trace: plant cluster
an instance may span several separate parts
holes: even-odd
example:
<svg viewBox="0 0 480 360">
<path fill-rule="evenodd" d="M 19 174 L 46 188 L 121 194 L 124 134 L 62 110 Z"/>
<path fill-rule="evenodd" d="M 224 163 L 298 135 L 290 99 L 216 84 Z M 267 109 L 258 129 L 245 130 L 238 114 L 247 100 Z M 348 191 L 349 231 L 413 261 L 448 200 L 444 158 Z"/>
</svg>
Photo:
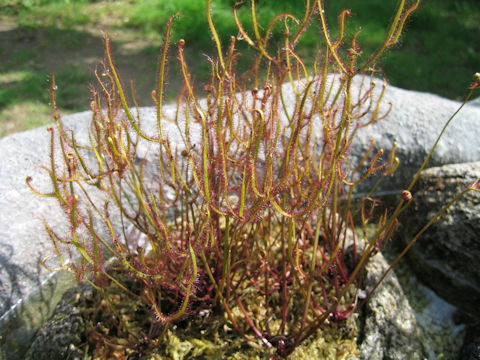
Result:
<svg viewBox="0 0 480 360">
<path fill-rule="evenodd" d="M 395 231 L 398 215 L 413 201 L 409 189 L 404 192 L 397 208 L 390 212 L 377 210 L 377 202 L 371 197 L 364 198 L 356 215 L 352 205 L 355 189 L 370 176 L 389 177 L 398 165 L 394 149 L 385 157 L 382 150 L 375 152 L 373 142 L 359 162 L 352 163 L 349 152 L 358 129 L 381 119 L 380 105 L 385 87 L 375 92 L 375 64 L 379 57 L 398 42 L 406 22 L 420 2 L 407 6 L 406 0 L 400 0 L 383 44 L 370 56 L 363 55 L 354 34 L 346 47 L 345 23 L 349 13 L 346 9 L 338 17 L 339 31 L 336 37 L 329 33 L 322 0 L 306 1 L 304 18 L 298 19 L 289 14 L 278 14 L 263 30 L 256 18 L 255 1 L 251 1 L 252 29 L 246 29 L 234 10 L 239 35 L 231 38 L 228 49 L 223 50 L 211 13 L 211 2 L 207 0 L 206 16 L 217 52 L 217 58 L 208 58 L 211 68 L 210 82 L 202 86 L 208 96 L 201 100 L 184 56 L 185 41 L 179 40 L 176 50 L 184 85 L 178 96 L 175 111 L 167 113 L 163 103 L 167 57 L 169 52 L 173 18 L 166 24 L 159 64 L 157 90 L 152 93 L 157 115 L 156 133 L 151 133 L 142 127 L 133 90 L 130 103 L 113 59 L 109 38 L 105 38 L 106 56 L 102 71 L 96 73 L 100 88 L 92 88 L 92 119 L 87 143 L 81 143 L 62 123 L 55 104 L 55 84 L 51 89 L 57 129 L 51 128 L 51 164 L 47 169 L 54 190 L 43 195 L 57 199 L 71 225 L 69 234 L 59 234 L 46 224 L 62 267 L 72 270 L 80 280 L 85 278 L 103 295 L 122 333 L 122 317 L 107 291 L 107 283 L 111 282 L 149 309 L 156 322 L 131 345 L 156 346 L 172 324 L 209 311 L 223 311 L 229 325 L 247 340 L 264 350 L 275 349 L 279 356 L 286 356 L 325 324 L 342 322 L 358 309 L 362 277 L 366 265 Z M 313 23 L 318 23 L 323 41 L 313 68 L 308 68 L 294 49 L 305 31 Z M 247 74 L 236 74 L 237 41 L 244 41 L 258 52 Z M 139 160 L 138 149 L 146 144 L 155 155 L 154 160 Z M 272 31 L 283 29 L 283 41 L 274 46 L 269 42 Z M 356 76 L 364 78 L 358 93 L 351 84 Z M 94 200 L 93 193 L 104 193 L 103 203 Z M 367 226 L 375 226 L 374 234 L 367 237 Z M 134 278 L 137 286 L 127 285 Z M 134 227 L 136 236 L 126 229 Z M 360 219 L 356 226 L 354 216 Z"/>
</svg>

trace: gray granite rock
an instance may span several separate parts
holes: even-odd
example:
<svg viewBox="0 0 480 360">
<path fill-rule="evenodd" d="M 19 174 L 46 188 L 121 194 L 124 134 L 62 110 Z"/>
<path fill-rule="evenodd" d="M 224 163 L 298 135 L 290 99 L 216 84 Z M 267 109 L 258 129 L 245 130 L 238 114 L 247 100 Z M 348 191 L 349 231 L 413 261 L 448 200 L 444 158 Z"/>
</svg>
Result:
<svg viewBox="0 0 480 360">
<path fill-rule="evenodd" d="M 40 264 L 43 259 L 48 259 L 47 264 L 51 267 L 58 266 L 53 246 L 44 227 L 43 219 L 60 234 L 68 232 L 68 222 L 57 201 L 51 198 L 40 197 L 31 192 L 25 182 L 28 175 L 32 177 L 32 184 L 38 191 L 48 193 L 51 189 L 49 175 L 41 166 L 48 166 L 50 151 L 50 135 L 45 126 L 37 129 L 0 138 L 0 154 L 1 158 L 0 175 L 0 349 L 4 350 L 8 359 L 14 359 L 14 354 L 19 354 L 17 358 L 22 359 L 22 355 L 28 347 L 36 330 L 51 314 L 62 293 L 68 288 L 67 283 L 71 281 L 71 277 L 59 276 L 44 269 Z M 75 132 L 79 143 L 86 143 L 88 139 L 88 130 L 91 112 L 84 112 L 68 116 L 63 119 L 65 127 Z M 144 158 L 149 158 L 151 154 L 143 142 L 139 147 L 138 155 Z M 142 118 L 154 119 L 153 108 L 142 109 Z M 98 203 L 103 203 L 104 196 L 92 189 L 91 198 Z M 23 301 L 31 296 L 33 301 Z M 118 227 L 118 217 L 114 221 Z M 99 228 L 100 232 L 108 230 Z M 48 291 L 40 291 L 43 287 Z"/>
<path fill-rule="evenodd" d="M 470 325 L 467 330 L 467 334 L 466 335 L 464 344 L 462 348 L 461 355 L 461 360 L 480 360 L 480 324 Z"/>
<path fill-rule="evenodd" d="M 480 267 L 478 266 L 480 257 L 480 192 L 470 191 L 458 201 L 426 232 L 410 250 L 409 257 L 412 266 L 422 280 L 442 297 L 476 319 L 480 319 Z M 445 205 L 458 194 L 480 178 L 480 162 L 462 164 L 448 165 L 426 170 L 422 175 L 418 184 L 413 190 L 414 204 L 404 219 L 404 229 L 401 233 L 406 242 Z"/>
<path fill-rule="evenodd" d="M 359 359 L 364 360 L 384 359 L 407 360 L 419 360 L 424 359 L 425 355 L 421 338 L 421 330 L 417 323 L 415 314 L 394 272 L 391 272 L 384 280 L 376 290 L 366 304 L 361 314 L 362 327 L 360 333 L 360 354 Z M 379 279 L 388 268 L 388 264 L 379 252 L 367 265 L 365 281 L 366 292 L 370 291 Z"/>
<path fill-rule="evenodd" d="M 47 279 L 49 272 L 39 266 L 40 260 L 53 255 L 51 245 L 44 229 L 42 218 L 47 219 L 49 223 L 61 230 L 67 230 L 65 221 L 55 200 L 37 196 L 30 191 L 25 182 L 28 175 L 33 177 L 33 184 L 39 191 L 50 192 L 50 186 L 48 174 L 39 166 L 48 164 L 50 136 L 45 127 L 37 129 L 5 137 L 0 139 L 1 166 L 0 171 L 0 298 L 0 319 L 8 310 L 33 289 L 37 288 Z M 68 121 L 73 124 L 79 133 L 85 133 L 89 118 L 89 113 L 81 113 L 70 116 Z"/>
<path fill-rule="evenodd" d="M 461 102 L 446 99 L 434 94 L 401 89 L 393 86 L 388 86 L 384 94 L 378 113 L 380 117 L 391 109 L 386 117 L 368 126 L 359 128 L 355 135 L 349 154 L 350 161 L 354 164 L 364 155 L 370 144 L 370 138 L 375 141 L 375 152 L 383 148 L 387 157 L 395 141 L 397 145 L 396 154 L 400 161 L 400 166 L 395 174 L 382 183 L 379 189 L 386 191 L 402 189 L 407 187 L 438 137 L 444 125 L 448 120 L 461 106 Z M 480 133 L 479 129 L 480 115 L 479 98 L 465 105 L 448 127 L 429 163 L 428 167 L 450 164 L 476 161 L 480 160 Z M 364 93 L 369 81 L 357 76 L 353 81 L 352 89 L 353 99 Z M 283 90 L 288 112 L 292 114 L 295 98 L 290 83 L 285 83 Z M 372 91 L 372 96 L 374 100 L 378 99 L 382 90 L 383 80 L 379 79 L 373 79 L 375 86 Z M 377 179 L 373 178 L 367 180 L 360 190 L 368 191 Z M 374 105 L 367 113 L 362 123 L 370 118 L 375 109 Z M 330 80 L 336 84 L 338 79 L 331 74 Z M 317 136 L 321 137 L 321 131 L 317 131 Z"/>
<path fill-rule="evenodd" d="M 77 360 L 83 359 L 83 353 L 77 348 L 85 343 L 85 322 L 82 314 L 82 310 L 79 293 L 88 298 L 93 296 L 94 289 L 87 282 L 83 284 L 67 291 L 60 302 L 57 306 L 53 315 L 39 330 L 36 334 L 34 340 L 25 357 L 28 360 L 62 360 L 66 359 Z"/>
<path fill-rule="evenodd" d="M 36 196 L 26 187 L 25 180 L 28 175 L 43 174 L 37 177 L 36 185 L 42 190 L 46 190 L 46 176 L 38 167 L 48 159 L 48 134 L 44 127 L 33 131 L 17 134 L 0 139 L 1 166 L 0 171 L 0 346 L 5 352 L 6 359 L 15 359 L 14 354 L 20 354 L 30 342 L 36 328 L 47 319 L 55 304 L 50 304 L 50 299 L 58 299 L 48 290 L 48 298 L 40 296 L 38 305 L 30 311 L 22 301 L 28 294 L 41 293 L 40 288 L 45 286 L 51 274 L 40 266 L 41 259 L 53 255 L 50 242 L 44 231 L 41 217 L 45 216 L 53 224 L 60 225 L 62 219 L 54 201 Z"/>
<path fill-rule="evenodd" d="M 358 130 L 356 142 L 352 149 L 351 154 L 363 154 L 367 147 L 369 138 L 374 139 L 377 148 L 384 148 L 387 154 L 392 147 L 393 141 L 397 141 L 397 149 L 396 153 L 400 161 L 400 165 L 396 173 L 381 185 L 384 190 L 403 189 L 407 187 L 436 140 L 444 125 L 460 106 L 460 102 L 446 99 L 433 94 L 406 90 L 390 86 L 385 92 L 383 110 L 390 101 L 394 105 L 388 117 L 368 127 Z M 480 108 L 476 102 L 471 105 L 465 105 L 448 127 L 443 137 L 440 141 L 427 167 L 458 163 L 478 161 L 480 157 L 480 133 L 479 129 L 480 117 Z"/>
<path fill-rule="evenodd" d="M 480 97 L 478 97 L 474 99 L 469 101 L 467 105 L 474 106 L 480 107 Z"/>
</svg>

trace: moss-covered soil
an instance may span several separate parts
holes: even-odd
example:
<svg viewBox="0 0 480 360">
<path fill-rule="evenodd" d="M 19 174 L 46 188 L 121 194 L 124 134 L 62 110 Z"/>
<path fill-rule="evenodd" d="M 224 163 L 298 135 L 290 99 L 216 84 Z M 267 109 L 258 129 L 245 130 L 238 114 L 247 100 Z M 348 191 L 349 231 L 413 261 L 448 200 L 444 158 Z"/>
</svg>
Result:
<svg viewBox="0 0 480 360">
<path fill-rule="evenodd" d="M 153 359 L 158 360 L 205 359 L 209 360 L 232 359 L 276 359 L 276 349 L 267 347 L 259 341 L 248 342 L 237 332 L 219 307 L 203 311 L 167 328 L 162 328 L 143 304 L 114 284 L 109 284 L 107 289 L 111 303 L 117 316 L 113 316 L 108 303 L 97 291 L 88 291 L 80 292 L 74 297 L 75 307 L 80 308 L 85 322 L 85 332 L 82 344 L 76 346 L 76 351 L 82 353 L 85 359 Z M 293 359 L 346 359 L 359 353 L 356 345 L 357 335 L 357 327 L 356 316 L 352 316 L 347 321 L 340 323 L 328 323 L 312 337 L 299 346 L 288 358 Z M 140 290 L 134 280 L 127 281 L 133 293 Z M 252 303 L 247 302 L 246 306 L 256 307 L 255 296 L 251 296 Z M 255 339 L 253 332 L 247 330 L 246 335 Z M 258 309 L 258 316 L 262 315 L 262 310 Z M 120 323 L 115 319 L 122 319 Z"/>
</svg>

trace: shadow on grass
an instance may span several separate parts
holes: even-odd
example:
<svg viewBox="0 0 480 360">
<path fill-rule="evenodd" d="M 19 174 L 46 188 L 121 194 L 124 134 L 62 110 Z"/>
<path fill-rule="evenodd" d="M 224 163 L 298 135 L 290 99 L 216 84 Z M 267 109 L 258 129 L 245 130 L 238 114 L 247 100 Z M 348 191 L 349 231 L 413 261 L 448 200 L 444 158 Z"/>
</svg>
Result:
<svg viewBox="0 0 480 360">
<path fill-rule="evenodd" d="M 93 35 L 89 32 L 69 29 L 61 29 L 50 27 L 20 27 L 11 30 L 0 32 L 0 123 L 0 127 L 9 122 L 26 117 L 21 112 L 26 112 L 29 104 L 43 105 L 43 112 L 33 112 L 30 116 L 37 118 L 44 116 L 41 121 L 27 119 L 23 121 L 37 127 L 52 121 L 48 106 L 50 99 L 49 90 L 51 73 L 55 73 L 57 86 L 57 104 L 61 112 L 77 112 L 89 109 L 90 99 L 90 85 L 98 86 L 94 73 L 96 68 L 101 75 L 104 53 L 102 32 L 98 30 L 98 35 Z M 130 80 L 134 80 L 135 92 L 139 106 L 152 106 L 151 92 L 156 86 L 157 62 L 161 44 L 152 43 L 136 47 L 133 41 L 116 40 L 115 30 L 109 33 L 112 39 L 113 54 L 126 88 L 130 94 Z M 207 81 L 209 66 L 206 57 L 199 55 L 202 51 L 187 46 L 186 52 L 192 67 L 193 78 L 197 85 Z M 176 50 L 173 45 L 171 49 L 169 71 L 167 78 L 166 100 L 173 100 L 182 86 L 180 73 L 176 59 Z M 12 132 L 27 130 L 24 128 L 18 129 L 13 125 L 13 131 L 5 131 Z M 13 107 L 19 108 L 12 112 Z"/>
<path fill-rule="evenodd" d="M 78 110 L 88 108 L 89 100 L 89 84 L 95 81 L 93 72 L 103 58 L 103 46 L 101 33 L 95 36 L 83 31 L 59 29 L 50 27 L 38 27 L 34 28 L 18 28 L 8 31 L 0 32 L 0 51 L 3 59 L 0 66 L 2 81 L 2 89 L 0 93 L 0 109 L 17 102 L 35 100 L 48 103 L 49 99 L 48 91 L 50 74 L 55 73 L 59 87 L 58 96 L 58 105 L 65 109 Z M 152 88 L 151 75 L 142 74 L 146 69 L 155 71 L 155 58 L 143 60 L 146 56 L 141 52 L 134 52 L 130 54 L 118 56 L 122 64 L 127 64 L 127 74 L 138 79 L 139 92 L 145 87 Z M 114 42 L 114 50 L 120 44 Z"/>
</svg>

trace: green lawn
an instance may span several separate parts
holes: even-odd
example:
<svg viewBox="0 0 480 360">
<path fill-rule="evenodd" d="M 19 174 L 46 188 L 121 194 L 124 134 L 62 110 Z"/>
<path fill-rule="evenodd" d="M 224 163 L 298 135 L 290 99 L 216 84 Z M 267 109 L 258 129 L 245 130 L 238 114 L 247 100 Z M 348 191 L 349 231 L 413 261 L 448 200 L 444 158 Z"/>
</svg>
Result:
<svg viewBox="0 0 480 360">
<path fill-rule="evenodd" d="M 175 26 L 175 39 L 186 39 L 187 55 L 196 83 L 202 83 L 208 75 L 208 64 L 203 54 L 211 53 L 211 42 L 204 14 L 204 0 L 121 0 L 117 1 L 31 0 L 0 0 L 0 136 L 42 125 L 51 121 L 48 90 L 50 73 L 56 73 L 58 88 L 58 105 L 63 114 L 89 109 L 89 84 L 95 84 L 93 71 L 103 59 L 102 31 L 106 29 L 113 41 L 114 52 L 121 73 L 126 79 L 134 78 L 139 105 L 151 105 L 150 94 L 155 86 L 156 63 L 161 41 L 162 29 L 169 16 L 176 12 L 182 13 Z M 408 24 L 406 32 L 400 45 L 381 60 L 380 66 L 391 84 L 405 88 L 431 92 L 453 99 L 464 97 L 472 75 L 480 70 L 480 2 L 476 0 L 427 0 Z M 330 27 L 335 33 L 337 13 L 343 8 L 351 8 L 353 15 L 349 20 L 350 36 L 361 28 L 360 43 L 365 54 L 373 51 L 381 42 L 396 5 L 396 0 L 325 0 Z M 288 11 L 300 17 L 304 4 L 297 0 L 258 0 L 258 16 L 262 24 L 266 24 L 276 13 Z M 213 10 L 215 21 L 224 41 L 236 33 L 232 13 L 233 0 L 213 0 Z M 310 63 L 320 35 L 318 24 L 312 24 L 297 50 Z M 169 98 L 173 99 L 181 83 L 176 68 L 175 55 L 172 53 L 168 85 Z M 249 13 L 246 5 L 241 12 L 242 21 L 248 24 Z M 248 55 L 248 49 L 243 47 L 242 52 Z"/>
</svg>

